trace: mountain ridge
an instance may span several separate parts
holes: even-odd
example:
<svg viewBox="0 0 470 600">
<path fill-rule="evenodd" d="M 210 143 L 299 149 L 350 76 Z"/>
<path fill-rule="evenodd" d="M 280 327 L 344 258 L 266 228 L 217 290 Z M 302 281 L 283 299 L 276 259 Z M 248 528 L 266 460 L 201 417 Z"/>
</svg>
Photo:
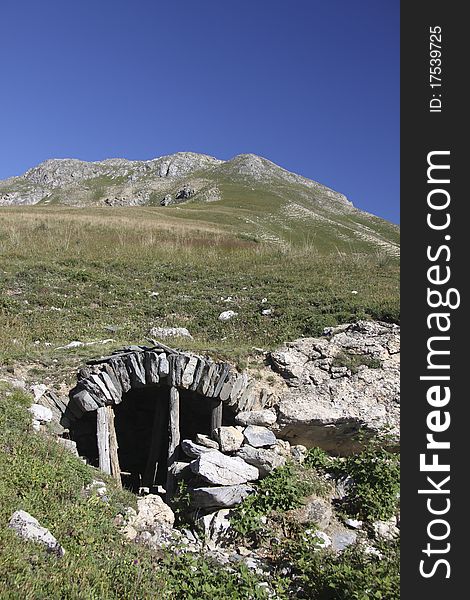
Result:
<svg viewBox="0 0 470 600">
<path fill-rule="evenodd" d="M 345 253 L 351 252 L 360 253 L 383 252 L 388 255 L 399 256 L 399 227 L 357 208 L 344 195 L 318 182 L 290 172 L 267 159 L 253 154 L 241 154 L 225 161 L 209 155 L 190 152 L 179 152 L 143 161 L 115 158 L 91 162 L 74 159 L 48 159 L 19 176 L 0 181 L 0 207 L 54 206 L 86 209 L 93 212 L 99 209 L 138 207 L 154 209 L 158 218 L 163 222 L 175 219 L 195 227 L 199 224 L 216 225 L 243 238 L 282 245 L 311 243 L 317 251 Z"/>
<path fill-rule="evenodd" d="M 333 198 L 347 204 L 351 204 L 345 196 L 313 180 L 288 171 L 265 158 L 254 154 L 239 154 L 228 160 L 221 160 L 209 155 L 191 152 L 179 152 L 146 160 L 134 160 L 122 158 L 111 158 L 99 161 L 86 161 L 74 158 L 48 159 L 27 170 L 24 174 L 0 180 L 0 205 L 17 204 L 35 204 L 47 198 L 48 190 L 74 183 L 96 179 L 100 177 L 125 178 L 134 184 L 149 176 L 161 179 L 174 179 L 204 174 L 211 176 L 224 176 L 230 178 L 252 178 L 258 181 L 270 182 L 274 179 L 281 180 L 287 183 L 295 183 L 326 192 Z"/>
</svg>

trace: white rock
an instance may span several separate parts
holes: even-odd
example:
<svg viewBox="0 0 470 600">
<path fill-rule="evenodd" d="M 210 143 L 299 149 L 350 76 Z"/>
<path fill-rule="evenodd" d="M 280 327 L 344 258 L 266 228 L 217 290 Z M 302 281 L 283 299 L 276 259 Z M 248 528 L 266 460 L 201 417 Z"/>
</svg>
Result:
<svg viewBox="0 0 470 600">
<path fill-rule="evenodd" d="M 238 313 L 232 310 L 226 310 L 228 311 L 223 311 L 223 312 L 219 314 L 218 320 L 223 321 L 227 321 L 234 317 L 238 315 Z"/>
<path fill-rule="evenodd" d="M 9 527 L 13 529 L 21 538 L 40 543 L 46 546 L 48 551 L 56 553 L 58 556 L 62 556 L 66 553 L 64 549 L 59 543 L 49 530 L 41 526 L 38 521 L 27 512 L 22 510 L 17 510 L 12 516 L 9 522 Z"/>
<path fill-rule="evenodd" d="M 57 443 L 73 454 L 78 457 L 79 456 L 77 448 L 77 445 L 75 441 L 69 439 L 58 437 L 57 439 Z"/>
<path fill-rule="evenodd" d="M 34 399 L 36 403 L 44 394 L 47 390 L 47 386 L 44 384 L 39 384 L 31 386 L 31 392 L 33 393 Z"/>
<path fill-rule="evenodd" d="M 149 330 L 150 336 L 158 338 L 165 338 L 180 337 L 193 338 L 187 328 L 181 327 L 155 327 Z"/>
<path fill-rule="evenodd" d="M 272 409 L 263 409 L 265 410 L 251 411 L 242 411 L 237 414 L 234 420 L 239 424 L 243 426 L 253 425 L 262 426 L 266 426 L 273 425 L 276 421 L 276 412 Z"/>
<path fill-rule="evenodd" d="M 310 537 L 315 538 L 315 545 L 319 548 L 326 548 L 331 546 L 332 542 L 329 536 L 323 532 L 324 531 L 307 529 L 304 534 Z"/>
<path fill-rule="evenodd" d="M 366 321 L 325 329 L 325 336 L 318 338 L 303 338 L 289 343 L 269 355 L 274 369 L 286 379 L 287 389 L 280 397 L 278 407 L 277 434 L 285 439 L 311 447 L 317 446 L 329 452 L 344 455 L 359 451 L 362 445 L 356 433 L 362 428 L 373 434 L 380 435 L 386 426 L 397 440 L 399 432 L 400 382 L 399 360 L 400 356 L 400 328 L 394 324 Z"/>
<path fill-rule="evenodd" d="M 362 529 L 363 525 L 363 521 L 350 518 L 348 518 L 344 521 L 347 526 L 348 526 L 355 529 Z"/>
<path fill-rule="evenodd" d="M 52 411 L 48 408 L 38 404 L 32 404 L 29 408 L 29 410 L 33 416 L 34 419 L 42 423 L 51 422 L 53 417 Z"/>
<path fill-rule="evenodd" d="M 230 426 L 224 426 L 215 430 L 214 437 L 218 440 L 221 452 L 233 452 L 238 450 L 241 446 L 244 440 L 244 435 L 234 427 Z"/>
<path fill-rule="evenodd" d="M 137 503 L 138 509 L 136 517 L 131 519 L 129 523 L 133 528 L 139 532 L 145 531 L 154 532 L 162 527 L 167 528 L 172 528 L 174 523 L 175 517 L 171 508 L 157 495 L 150 494 L 138 499 Z"/>
<path fill-rule="evenodd" d="M 372 526 L 374 533 L 377 538 L 381 538 L 387 540 L 392 540 L 400 535 L 400 530 L 396 526 L 396 518 L 394 517 L 388 521 L 378 521 L 373 523 Z"/>
</svg>

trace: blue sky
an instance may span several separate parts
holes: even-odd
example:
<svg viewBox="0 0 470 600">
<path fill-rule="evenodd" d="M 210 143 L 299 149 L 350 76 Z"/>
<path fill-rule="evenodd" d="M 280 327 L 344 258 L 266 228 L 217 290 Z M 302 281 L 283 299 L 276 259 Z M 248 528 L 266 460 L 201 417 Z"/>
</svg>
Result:
<svg viewBox="0 0 470 600">
<path fill-rule="evenodd" d="M 70 156 L 92 161 L 116 156 L 143 160 L 178 151 L 196 151 L 227 159 L 239 153 L 253 152 L 344 193 L 358 207 L 398 223 L 399 214 L 399 0 L 196 0 L 82 0 L 73 3 L 62 0 L 2 0 L 0 47 L 0 178 L 19 174 L 47 158 Z"/>
</svg>

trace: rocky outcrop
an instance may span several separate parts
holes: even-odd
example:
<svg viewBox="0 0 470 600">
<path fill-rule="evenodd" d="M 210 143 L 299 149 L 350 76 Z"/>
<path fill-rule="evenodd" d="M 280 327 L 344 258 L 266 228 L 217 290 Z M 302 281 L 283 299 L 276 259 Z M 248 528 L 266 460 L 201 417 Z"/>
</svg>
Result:
<svg viewBox="0 0 470 600">
<path fill-rule="evenodd" d="M 399 382 L 400 328 L 393 324 L 363 321 L 326 330 L 322 338 L 304 338 L 289 343 L 269 355 L 274 370 L 286 379 L 287 389 L 279 398 L 277 423 L 273 427 L 277 435 L 295 444 L 302 444 L 308 447 L 317 446 L 334 453 L 347 454 L 360 449 L 356 434 L 361 430 L 370 435 L 381 434 L 386 427 L 394 437 L 398 436 L 400 392 Z"/>
</svg>

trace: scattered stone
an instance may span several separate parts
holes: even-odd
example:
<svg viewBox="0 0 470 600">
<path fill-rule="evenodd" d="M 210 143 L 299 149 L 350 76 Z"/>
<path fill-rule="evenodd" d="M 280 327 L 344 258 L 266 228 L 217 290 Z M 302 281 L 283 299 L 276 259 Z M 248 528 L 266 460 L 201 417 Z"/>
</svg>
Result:
<svg viewBox="0 0 470 600">
<path fill-rule="evenodd" d="M 73 454 L 78 457 L 79 456 L 76 442 L 72 440 L 60 437 L 57 437 L 57 442 L 67 450 Z"/>
<path fill-rule="evenodd" d="M 52 421 L 53 415 L 50 409 L 39 404 L 32 404 L 28 409 L 32 415 L 34 420 L 38 421 L 41 423 L 46 423 Z"/>
<path fill-rule="evenodd" d="M 39 384 L 31 386 L 31 391 L 33 394 L 34 400 L 36 404 L 42 396 L 46 393 L 48 388 L 45 384 Z"/>
<path fill-rule="evenodd" d="M 248 425 L 244 431 L 244 435 L 247 442 L 250 446 L 257 448 L 275 445 L 277 440 L 275 434 L 267 428 L 261 426 L 253 425 Z"/>
<path fill-rule="evenodd" d="M 352 528 L 355 529 L 362 529 L 363 525 L 363 521 L 350 518 L 348 518 L 344 520 L 344 522 L 347 526 Z"/>
<path fill-rule="evenodd" d="M 277 417 L 276 412 L 272 409 L 263 409 L 265 410 L 251 411 L 244 411 L 240 412 L 235 416 L 235 420 L 239 425 L 246 426 L 250 425 L 265 426 L 263 427 L 273 425 L 276 421 Z"/>
<path fill-rule="evenodd" d="M 212 449 L 219 449 L 219 443 L 208 436 L 204 434 L 200 434 L 198 433 L 195 437 L 196 444 Z"/>
<path fill-rule="evenodd" d="M 273 310 L 271 309 L 263 309 L 261 312 L 262 315 L 264 316 L 268 316 L 272 314 L 273 312 Z"/>
<path fill-rule="evenodd" d="M 298 444 L 290 447 L 290 453 L 293 460 L 300 463 L 304 462 L 305 459 L 308 453 L 308 451 L 306 447 L 302 445 Z"/>
<path fill-rule="evenodd" d="M 69 349 L 73 349 L 78 347 L 95 345 L 99 344 L 103 344 L 114 343 L 114 339 L 104 339 L 106 340 L 102 340 L 91 342 L 89 342 L 73 341 L 68 344 L 67 345 L 55 348 L 57 350 Z"/>
<path fill-rule="evenodd" d="M 226 310 L 228 311 L 223 311 L 223 312 L 219 314 L 218 320 L 221 321 L 227 321 L 238 315 L 238 313 L 232 310 Z"/>
<path fill-rule="evenodd" d="M 223 452 L 234 452 L 238 450 L 243 443 L 244 439 L 244 435 L 234 427 L 230 426 L 224 426 L 215 430 L 213 434 L 215 438 L 219 443 L 220 449 Z"/>
<path fill-rule="evenodd" d="M 230 508 L 242 502 L 254 490 L 251 486 L 244 484 L 235 485 L 216 487 L 206 487 L 196 488 L 191 491 L 191 506 L 199 508 L 210 508 L 217 507 Z"/>
<path fill-rule="evenodd" d="M 341 552 L 342 551 L 349 546 L 357 542 L 357 534 L 354 532 L 345 530 L 345 531 L 336 532 L 331 535 L 332 548 L 337 551 Z"/>
<path fill-rule="evenodd" d="M 318 528 L 325 529 L 329 526 L 333 513 L 331 504 L 326 500 L 315 495 L 313 495 L 305 500 L 305 505 L 299 508 L 288 511 L 289 515 L 294 518 L 300 524 L 314 523 Z"/>
<path fill-rule="evenodd" d="M 315 542 L 317 547 L 323 549 L 331 546 L 332 542 L 329 536 L 325 532 L 318 530 L 313 531 L 309 529 L 305 531 L 305 534 L 310 536 L 316 538 Z"/>
<path fill-rule="evenodd" d="M 165 339 L 166 338 L 184 337 L 192 339 L 192 336 L 186 327 L 155 327 L 149 330 L 149 335 L 158 339 L 159 338 Z"/>
<path fill-rule="evenodd" d="M 275 469 L 285 464 L 286 460 L 284 456 L 281 455 L 272 449 L 260 448 L 256 448 L 249 445 L 245 445 L 235 454 L 249 464 L 257 467 L 261 478 L 266 476 Z"/>
<path fill-rule="evenodd" d="M 195 474 L 200 476 L 210 483 L 216 485 L 236 485 L 250 481 L 256 481 L 259 477 L 259 472 L 257 468 L 250 465 L 240 458 L 226 456 L 217 450 L 213 450 L 203 454 L 197 459 L 191 463 L 191 469 Z"/>
<path fill-rule="evenodd" d="M 284 440 L 280 440 L 278 439 L 275 446 L 273 450 L 282 456 L 289 458 L 291 457 L 291 449 L 290 444 L 288 441 Z"/>
<path fill-rule="evenodd" d="M 378 521 L 373 523 L 372 526 L 373 532 L 375 537 L 390 541 L 394 539 L 400 535 L 400 531 L 396 525 L 396 518 L 392 517 L 389 521 Z"/>
<path fill-rule="evenodd" d="M 45 546 L 48 551 L 57 554 L 60 558 L 65 554 L 65 550 L 47 528 L 41 526 L 37 520 L 24 510 L 19 510 L 14 512 L 9 522 L 9 527 L 13 529 L 19 537 L 30 541 L 37 542 Z"/>
</svg>

